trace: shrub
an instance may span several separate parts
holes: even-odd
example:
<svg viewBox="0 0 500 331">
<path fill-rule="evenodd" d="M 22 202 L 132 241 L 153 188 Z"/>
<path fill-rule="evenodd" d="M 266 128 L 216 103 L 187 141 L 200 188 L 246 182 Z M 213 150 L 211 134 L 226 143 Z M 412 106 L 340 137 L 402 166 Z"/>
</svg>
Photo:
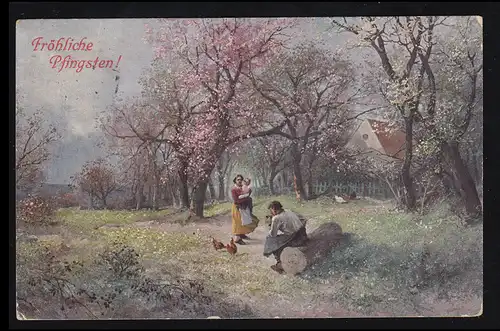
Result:
<svg viewBox="0 0 500 331">
<path fill-rule="evenodd" d="M 214 315 L 231 317 L 243 313 L 249 315 L 248 310 L 234 304 L 226 304 L 207 291 L 203 282 L 168 273 L 162 275 L 161 280 L 151 276 L 141 263 L 141 256 L 131 247 L 119 242 L 115 242 L 87 262 L 79 261 L 64 261 L 59 258 L 57 250 L 50 247 L 42 249 L 35 244 L 25 244 L 18 250 L 17 295 L 20 311 L 29 318 L 79 318 L 138 318 L 142 317 L 203 318 Z"/>
<path fill-rule="evenodd" d="M 22 200 L 18 203 L 17 208 L 16 219 L 28 224 L 46 224 L 52 221 L 54 215 L 56 210 L 54 202 L 50 199 L 45 198 L 37 196 L 32 196 Z"/>
<path fill-rule="evenodd" d="M 136 207 L 136 203 L 132 199 L 124 197 L 115 197 L 117 198 L 110 199 L 110 200 L 107 204 L 107 209 L 112 210 L 121 210 L 132 209 Z"/>
<path fill-rule="evenodd" d="M 139 255 L 133 248 L 115 241 L 110 248 L 108 248 L 103 252 L 99 254 L 99 259 L 95 262 L 99 265 L 104 266 L 108 270 L 109 270 L 113 277 L 120 278 L 134 278 L 139 277 L 140 273 L 144 271 L 144 269 L 140 264 Z"/>
<path fill-rule="evenodd" d="M 59 195 L 55 197 L 55 202 L 58 208 L 68 208 L 75 207 L 79 206 L 78 200 L 75 195 L 76 194 L 70 193 L 65 193 Z"/>
</svg>

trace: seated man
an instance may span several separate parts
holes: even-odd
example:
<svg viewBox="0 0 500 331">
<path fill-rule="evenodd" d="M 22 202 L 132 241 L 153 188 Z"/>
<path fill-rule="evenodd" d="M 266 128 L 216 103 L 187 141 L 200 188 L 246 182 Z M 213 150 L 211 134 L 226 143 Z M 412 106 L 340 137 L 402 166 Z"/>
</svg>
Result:
<svg viewBox="0 0 500 331">
<path fill-rule="evenodd" d="M 306 229 L 306 221 L 302 216 L 291 211 L 285 211 L 280 202 L 274 201 L 267 207 L 270 211 L 272 218 L 270 226 L 270 231 L 266 239 L 264 246 L 264 257 L 273 254 L 276 259 L 277 263 L 270 268 L 282 274 L 283 270 L 281 264 L 280 255 L 284 248 L 289 247 L 295 247 L 304 246 L 307 240 Z M 279 230 L 282 234 L 277 234 Z"/>
</svg>

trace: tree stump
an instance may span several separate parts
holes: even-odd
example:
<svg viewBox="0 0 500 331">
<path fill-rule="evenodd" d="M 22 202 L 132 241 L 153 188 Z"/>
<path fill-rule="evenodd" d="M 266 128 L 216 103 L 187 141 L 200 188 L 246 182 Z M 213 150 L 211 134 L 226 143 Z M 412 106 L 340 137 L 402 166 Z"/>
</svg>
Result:
<svg viewBox="0 0 500 331">
<path fill-rule="evenodd" d="M 300 247 L 286 247 L 282 252 L 280 257 L 282 266 L 285 272 L 288 274 L 296 275 L 304 271 L 304 270 L 320 260 L 326 257 L 333 247 L 338 247 L 343 242 L 345 241 L 346 237 L 342 232 L 341 226 L 334 222 L 330 222 L 323 224 L 309 234 L 306 246 Z"/>
</svg>

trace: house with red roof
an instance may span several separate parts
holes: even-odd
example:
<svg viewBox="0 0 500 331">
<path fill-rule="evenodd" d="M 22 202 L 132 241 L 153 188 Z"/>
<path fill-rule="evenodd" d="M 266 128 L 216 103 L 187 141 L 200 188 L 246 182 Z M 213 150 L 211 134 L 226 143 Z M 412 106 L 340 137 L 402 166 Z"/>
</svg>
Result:
<svg viewBox="0 0 500 331">
<path fill-rule="evenodd" d="M 362 152 L 374 152 L 370 155 L 376 155 L 387 160 L 403 160 L 405 155 L 405 142 L 406 136 L 404 132 L 391 125 L 391 123 L 383 121 L 371 119 L 365 119 L 360 124 L 356 131 L 352 135 L 346 147 L 352 149 Z"/>
</svg>

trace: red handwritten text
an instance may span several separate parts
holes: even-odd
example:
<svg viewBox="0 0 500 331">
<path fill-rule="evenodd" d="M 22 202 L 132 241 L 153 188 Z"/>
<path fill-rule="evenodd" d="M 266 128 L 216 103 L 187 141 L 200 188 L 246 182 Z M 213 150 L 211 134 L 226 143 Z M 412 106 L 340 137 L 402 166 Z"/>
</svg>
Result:
<svg viewBox="0 0 500 331">
<path fill-rule="evenodd" d="M 81 72 L 85 68 L 90 68 L 95 69 L 96 67 L 101 68 L 117 68 L 122 56 L 120 55 L 117 61 L 109 60 L 100 60 L 98 56 L 93 60 L 78 60 L 74 59 L 69 55 L 63 57 L 60 55 L 53 55 L 49 60 L 49 62 L 55 70 L 57 68 L 59 73 L 62 69 L 72 68 L 76 69 L 76 72 Z"/>
<path fill-rule="evenodd" d="M 59 72 L 68 68 L 76 69 L 77 74 L 85 68 L 95 69 L 96 67 L 101 68 L 111 68 L 109 69 L 117 68 L 123 55 L 120 55 L 116 61 L 107 59 L 101 59 L 97 56 L 96 58 L 91 60 L 83 59 L 75 59 L 70 55 L 63 56 L 63 55 L 56 54 L 51 56 L 49 60 L 50 65 Z M 86 42 L 86 37 L 81 38 L 79 41 L 73 38 L 62 37 L 57 40 L 53 39 L 48 42 L 44 41 L 43 37 L 37 37 L 32 40 L 33 51 L 93 51 L 93 42 Z"/>
<path fill-rule="evenodd" d="M 50 40 L 50 42 L 43 42 L 43 37 L 38 37 L 32 40 L 32 46 L 34 47 L 33 51 L 41 51 L 46 50 L 51 51 L 55 50 L 56 51 L 92 51 L 93 46 L 92 42 L 85 43 L 86 37 L 83 37 L 79 42 L 75 42 L 74 38 L 60 38 L 56 41 L 57 40 Z"/>
</svg>

